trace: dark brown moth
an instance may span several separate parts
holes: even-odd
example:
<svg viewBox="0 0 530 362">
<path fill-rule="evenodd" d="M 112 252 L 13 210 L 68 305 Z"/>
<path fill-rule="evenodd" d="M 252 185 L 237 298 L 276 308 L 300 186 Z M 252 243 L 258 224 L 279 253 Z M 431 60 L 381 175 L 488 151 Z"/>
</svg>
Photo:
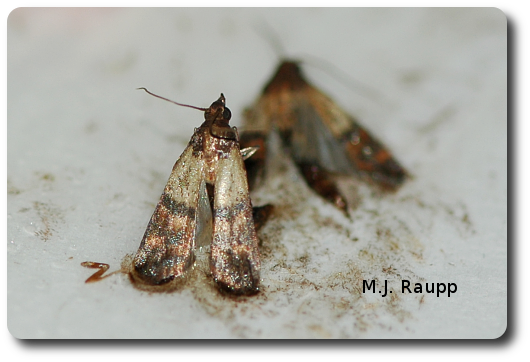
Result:
<svg viewBox="0 0 530 362">
<path fill-rule="evenodd" d="M 304 178 L 313 190 L 340 209 L 347 213 L 346 199 L 339 191 L 332 177 L 333 173 L 354 174 L 385 191 L 395 191 L 407 179 L 407 173 L 386 147 L 370 134 L 325 94 L 307 82 L 298 63 L 294 61 L 283 61 L 279 66 L 255 103 L 246 113 L 244 127 L 250 131 L 241 135 L 241 146 L 260 145 L 259 149 L 252 159 L 246 160 L 251 184 L 262 172 L 266 156 L 266 140 L 272 130 L 277 130 L 289 152 Z"/>
<path fill-rule="evenodd" d="M 184 276 L 194 265 L 194 252 L 205 224 L 209 224 L 211 231 L 211 251 L 209 264 L 212 277 L 222 290 L 236 294 L 252 294 L 259 291 L 260 275 L 260 257 L 256 232 L 253 219 L 253 211 L 248 189 L 247 176 L 243 159 L 249 157 L 257 148 L 240 149 L 238 130 L 230 125 L 231 112 L 225 105 L 225 98 L 222 93 L 220 97 L 207 108 L 191 107 L 204 111 L 205 122 L 194 133 L 188 145 L 174 166 L 165 188 L 150 220 L 138 250 L 134 258 L 131 276 L 134 281 L 151 286 L 163 285 Z"/>
</svg>

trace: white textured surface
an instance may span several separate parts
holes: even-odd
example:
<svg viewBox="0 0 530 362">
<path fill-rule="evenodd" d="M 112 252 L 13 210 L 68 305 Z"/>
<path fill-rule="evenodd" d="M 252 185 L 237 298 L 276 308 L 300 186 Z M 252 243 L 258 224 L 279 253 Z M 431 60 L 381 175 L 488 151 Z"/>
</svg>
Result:
<svg viewBox="0 0 530 362">
<path fill-rule="evenodd" d="M 497 9 L 301 9 L 297 10 L 177 9 L 17 9 L 8 19 L 8 228 L 7 232 L 8 328 L 18 338 L 342 338 L 495 338 L 503 334 L 507 323 L 507 105 L 506 18 Z M 243 302 L 224 298 L 200 281 L 173 294 L 150 294 L 134 289 L 125 275 L 116 275 L 92 286 L 82 283 L 91 272 L 78 264 L 87 260 L 109 263 L 115 271 L 126 254 L 134 253 L 174 163 L 203 117 L 199 112 L 171 105 L 135 90 L 140 85 L 177 101 L 206 107 L 223 92 L 237 126 L 243 109 L 253 101 L 279 61 L 266 41 L 252 27 L 264 20 L 279 33 L 288 55 L 307 54 L 324 59 L 381 94 L 374 99 L 343 85 L 318 68 L 306 67 L 309 78 L 384 141 L 414 176 L 395 196 L 372 195 L 369 189 L 346 180 L 342 185 L 360 200 L 349 220 L 308 191 L 286 160 L 278 160 L 270 166 L 278 171 L 255 196 L 256 204 L 267 199 L 280 205 L 278 214 L 263 230 L 263 294 Z M 395 293 L 393 299 L 359 294 L 356 288 L 361 279 L 387 279 L 397 292 L 399 278 L 428 282 L 454 282 L 459 290 L 451 298 L 415 295 Z"/>
</svg>

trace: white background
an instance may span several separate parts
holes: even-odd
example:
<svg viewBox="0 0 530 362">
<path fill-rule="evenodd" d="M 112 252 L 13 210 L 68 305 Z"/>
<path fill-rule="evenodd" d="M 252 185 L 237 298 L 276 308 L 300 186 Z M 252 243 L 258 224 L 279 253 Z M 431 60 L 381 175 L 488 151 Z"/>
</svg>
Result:
<svg viewBox="0 0 530 362">
<path fill-rule="evenodd" d="M 8 324 L 13 334 L 27 338 L 126 337 L 140 324 L 147 337 L 172 337 L 175 320 L 148 325 L 153 316 L 138 317 L 143 305 L 157 303 L 156 309 L 196 301 L 197 295 L 186 291 L 171 295 L 146 295 L 132 288 L 121 274 L 96 285 L 81 284 L 89 272 L 78 265 L 87 259 L 119 264 L 124 254 L 134 252 L 171 167 L 200 119 L 193 111 L 177 109 L 133 90 L 142 85 L 179 101 L 206 107 L 222 90 L 234 115 L 253 101 L 278 59 L 252 25 L 263 18 L 279 32 L 289 54 L 310 54 L 327 60 L 357 79 L 382 92 L 386 100 L 367 100 L 316 70 L 310 78 L 388 144 L 415 177 L 395 198 L 375 199 L 361 186 L 359 194 L 368 198 L 357 212 L 361 215 L 373 206 L 402 211 L 406 221 L 415 216 L 419 221 L 411 223 L 397 237 L 418 240 L 423 260 L 406 259 L 416 246 L 403 241 L 406 250 L 390 261 L 430 281 L 439 275 L 458 282 L 461 293 L 455 301 L 431 298 L 414 313 L 412 300 L 402 300 L 400 307 L 411 316 L 402 321 L 380 308 L 376 315 L 385 321 L 382 326 L 370 325 L 366 331 L 344 327 L 345 337 L 452 338 L 494 338 L 502 334 L 506 320 L 506 64 L 502 14 L 494 11 L 375 11 L 334 13 L 329 10 L 282 11 L 218 10 L 111 10 L 26 12 L 8 21 Z M 191 309 L 190 321 L 182 321 L 200 338 L 200 327 L 206 336 L 238 337 L 237 328 L 227 328 L 198 305 Z M 285 329 L 262 321 L 261 333 L 280 328 L 277 337 L 342 337 L 337 335 L 304 334 L 306 325 L 294 318 L 292 335 L 283 335 Z M 339 226 L 358 237 L 373 235 L 371 218 L 359 216 L 354 228 L 342 219 Z M 307 195 L 305 202 L 334 219 L 333 210 Z M 288 232 L 283 234 L 288 258 L 296 259 L 298 249 L 290 249 Z M 328 277 L 338 270 L 320 260 L 314 261 Z M 329 333 L 334 324 L 324 320 L 317 330 Z M 404 199 L 428 204 L 427 212 Z M 454 222 L 468 214 L 471 224 Z M 383 217 L 383 226 L 392 226 L 392 219 Z M 290 220 L 296 228 L 305 221 Z M 102 329 L 100 321 L 113 321 Z"/>
</svg>

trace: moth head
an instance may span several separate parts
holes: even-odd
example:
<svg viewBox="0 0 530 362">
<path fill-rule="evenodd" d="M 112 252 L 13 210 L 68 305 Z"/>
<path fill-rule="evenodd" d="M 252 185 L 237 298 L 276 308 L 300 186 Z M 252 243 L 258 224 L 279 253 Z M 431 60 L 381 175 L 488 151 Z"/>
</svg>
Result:
<svg viewBox="0 0 530 362">
<path fill-rule="evenodd" d="M 237 135 L 234 129 L 228 125 L 231 118 L 231 112 L 225 105 L 225 97 L 221 92 L 219 99 L 212 103 L 210 107 L 205 111 L 205 120 L 210 122 L 210 134 L 215 137 L 219 138 L 228 139 L 232 140 L 237 139 Z"/>
<path fill-rule="evenodd" d="M 231 118 L 231 112 L 225 105 L 226 100 L 222 92 L 219 99 L 212 103 L 210 107 L 206 110 L 205 115 L 206 120 L 213 118 L 214 121 L 218 121 L 226 123 L 227 125 Z"/>
<path fill-rule="evenodd" d="M 305 87 L 307 84 L 303 75 L 302 72 L 299 61 L 287 60 L 281 62 L 276 71 L 274 75 L 264 89 L 264 93 L 275 92 L 283 90 L 296 90 Z"/>
</svg>

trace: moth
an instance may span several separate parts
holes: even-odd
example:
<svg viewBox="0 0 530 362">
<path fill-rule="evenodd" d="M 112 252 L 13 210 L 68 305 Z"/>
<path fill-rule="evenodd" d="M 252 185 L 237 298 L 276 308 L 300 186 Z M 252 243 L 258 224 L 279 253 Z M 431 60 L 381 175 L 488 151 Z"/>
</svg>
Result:
<svg viewBox="0 0 530 362">
<path fill-rule="evenodd" d="M 260 256 L 257 237 L 253 218 L 253 210 L 250 198 L 244 160 L 257 150 L 255 146 L 241 150 L 237 129 L 230 126 L 231 112 L 225 105 L 225 98 L 223 94 L 208 108 L 201 108 L 170 102 L 204 111 L 205 120 L 200 127 L 196 128 L 189 143 L 175 164 L 165 188 L 150 220 L 138 250 L 133 260 L 131 276 L 133 280 L 150 286 L 163 285 L 184 276 L 194 265 L 195 258 L 194 253 L 202 232 L 208 223 L 211 228 L 211 241 L 209 261 L 210 273 L 220 289 L 235 294 L 252 294 L 259 291 L 260 275 Z M 151 93 L 146 88 L 141 88 L 150 94 L 165 100 L 169 100 Z"/>
<path fill-rule="evenodd" d="M 276 71 L 253 106 L 246 111 L 244 127 L 250 131 L 241 134 L 242 147 L 249 145 L 260 145 L 259 149 L 252 159 L 247 160 L 247 168 L 252 185 L 263 172 L 266 156 L 267 139 L 271 131 L 275 130 L 279 132 L 284 146 L 290 154 L 304 179 L 313 190 L 347 214 L 347 203 L 345 198 L 339 191 L 332 174 L 354 174 L 382 190 L 393 192 L 407 179 L 407 172 L 384 145 L 362 127 L 355 118 L 349 115 L 330 98 L 307 81 L 300 67 L 299 62 L 287 60 L 280 63 Z"/>
</svg>

